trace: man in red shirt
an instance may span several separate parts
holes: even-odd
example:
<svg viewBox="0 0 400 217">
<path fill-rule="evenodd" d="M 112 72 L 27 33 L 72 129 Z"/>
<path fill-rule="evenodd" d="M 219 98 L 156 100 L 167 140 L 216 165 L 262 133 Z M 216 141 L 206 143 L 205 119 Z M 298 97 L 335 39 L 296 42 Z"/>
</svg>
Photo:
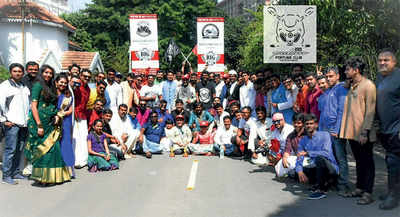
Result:
<svg viewBox="0 0 400 217">
<path fill-rule="evenodd" d="M 101 119 L 102 115 L 102 112 L 104 108 L 104 104 L 103 101 L 98 99 L 99 100 L 96 100 L 94 104 L 94 108 L 88 113 L 90 113 L 88 121 L 88 126 L 89 132 L 92 128 L 92 126 L 95 120 L 100 119 Z"/>
<path fill-rule="evenodd" d="M 308 87 L 308 91 L 306 96 L 305 113 L 311 114 L 310 113 L 314 114 L 319 122 L 320 112 L 318 108 L 318 99 L 322 92 L 317 83 L 316 76 L 317 78 L 317 76 L 314 72 L 310 72 L 305 75 L 307 85 Z"/>
<path fill-rule="evenodd" d="M 87 69 L 83 69 L 80 73 L 80 78 L 81 82 L 79 88 L 74 89 L 75 103 L 75 120 L 73 132 L 73 137 L 75 141 L 75 168 L 81 168 L 86 166 L 87 162 L 88 154 L 87 143 L 88 127 L 87 122 L 89 114 L 86 106 L 89 99 L 90 93 L 90 89 L 88 83 L 91 77 L 91 72 Z"/>
</svg>

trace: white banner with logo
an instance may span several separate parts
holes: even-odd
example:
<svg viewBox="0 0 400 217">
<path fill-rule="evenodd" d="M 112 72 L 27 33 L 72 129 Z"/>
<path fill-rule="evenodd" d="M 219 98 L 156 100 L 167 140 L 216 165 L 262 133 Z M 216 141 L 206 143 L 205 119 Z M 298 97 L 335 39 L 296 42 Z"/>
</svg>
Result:
<svg viewBox="0 0 400 217">
<path fill-rule="evenodd" d="M 316 63 L 317 59 L 317 10 L 316 6 L 302 5 L 294 5 L 290 6 L 264 6 L 264 63 Z"/>
<path fill-rule="evenodd" d="M 204 17 L 206 18 L 197 18 L 197 41 L 198 63 L 198 73 L 206 69 L 210 72 L 224 72 L 224 18 Z"/>
<path fill-rule="evenodd" d="M 131 67 L 133 72 L 141 72 L 139 71 L 154 72 L 159 69 L 159 58 L 158 39 L 157 16 L 156 14 L 132 14 L 129 16 L 130 22 L 130 45 L 131 63 Z"/>
</svg>

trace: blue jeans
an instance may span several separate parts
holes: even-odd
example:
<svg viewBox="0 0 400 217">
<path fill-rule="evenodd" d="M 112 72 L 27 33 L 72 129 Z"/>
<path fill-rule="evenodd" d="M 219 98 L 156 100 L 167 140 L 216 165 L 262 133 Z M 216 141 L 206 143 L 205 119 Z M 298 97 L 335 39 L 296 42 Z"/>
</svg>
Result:
<svg viewBox="0 0 400 217">
<path fill-rule="evenodd" d="M 23 165 L 23 151 L 26 143 L 27 135 L 27 128 L 25 127 L 11 126 L 13 127 L 5 127 L 5 143 L 3 157 L 3 163 L 2 167 L 3 173 L 3 178 L 8 177 L 12 177 L 16 175 L 21 173 L 21 168 Z"/>
<path fill-rule="evenodd" d="M 347 144 L 345 140 L 333 137 L 331 137 L 332 141 L 332 144 L 337 163 L 338 163 L 339 168 L 338 187 L 341 191 L 348 187 L 349 174 L 348 167 L 347 155 L 346 144 Z"/>
<path fill-rule="evenodd" d="M 226 149 L 225 150 L 225 155 L 229 156 L 230 155 L 233 153 L 234 149 L 234 145 L 232 144 L 226 144 L 224 145 Z M 218 153 L 220 152 L 220 145 L 215 144 L 214 147 L 215 152 Z"/>
</svg>

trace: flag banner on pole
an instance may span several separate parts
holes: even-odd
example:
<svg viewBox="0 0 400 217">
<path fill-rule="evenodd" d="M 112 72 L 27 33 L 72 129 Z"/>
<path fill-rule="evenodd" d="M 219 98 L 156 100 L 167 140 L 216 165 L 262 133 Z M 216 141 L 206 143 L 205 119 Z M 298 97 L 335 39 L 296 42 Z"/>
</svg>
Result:
<svg viewBox="0 0 400 217">
<path fill-rule="evenodd" d="M 156 14 L 132 14 L 129 16 L 130 22 L 130 42 L 131 64 L 132 72 L 136 73 L 137 72 L 146 71 L 152 73 L 158 71 L 159 67 L 159 58 L 158 39 L 157 16 Z"/>
<path fill-rule="evenodd" d="M 173 58 L 174 58 L 181 52 L 179 47 L 177 45 L 173 39 L 170 39 L 167 49 L 165 53 L 165 59 L 170 65 L 172 62 Z"/>
<path fill-rule="evenodd" d="M 212 72 L 224 72 L 224 18 L 217 18 L 207 17 L 205 18 L 197 18 L 197 45 L 198 67 L 198 72 L 200 72 L 207 68 L 207 71 Z"/>
<path fill-rule="evenodd" d="M 264 6 L 264 63 L 316 63 L 317 57 L 317 10 L 316 6 L 303 5 L 281 6 Z"/>
</svg>

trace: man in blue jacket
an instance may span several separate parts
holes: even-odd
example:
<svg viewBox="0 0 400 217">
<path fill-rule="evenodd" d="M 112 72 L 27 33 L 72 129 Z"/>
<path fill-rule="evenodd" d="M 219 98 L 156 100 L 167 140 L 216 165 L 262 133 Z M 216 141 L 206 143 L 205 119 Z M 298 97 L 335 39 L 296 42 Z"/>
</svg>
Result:
<svg viewBox="0 0 400 217">
<path fill-rule="evenodd" d="M 346 142 L 342 139 L 338 138 L 338 136 L 340 129 L 345 99 L 348 91 L 344 86 L 345 83 L 339 82 L 340 77 L 338 67 L 329 67 L 326 71 L 325 75 L 328 83 L 329 87 L 320 98 L 318 103 L 319 103 L 320 112 L 319 129 L 321 131 L 325 131 L 329 132 L 331 136 L 334 153 L 338 164 L 340 173 L 339 172 L 338 183 L 339 195 L 344 196 L 348 194 L 350 189 L 348 183 L 348 167 L 346 147 Z"/>
<path fill-rule="evenodd" d="M 300 182 L 305 183 L 309 182 L 310 179 L 316 181 L 315 192 L 310 194 L 308 199 L 320 199 L 326 197 L 325 191 L 327 191 L 331 184 L 335 183 L 339 170 L 338 166 L 334 157 L 332 147 L 331 138 L 328 132 L 321 131 L 317 131 L 318 126 L 317 117 L 313 114 L 307 114 L 305 117 L 305 125 L 306 135 L 300 140 L 298 150 L 296 166 L 296 171 L 298 175 Z M 304 160 L 306 156 L 310 158 L 312 162 L 315 166 L 311 168 L 303 168 Z"/>
</svg>

